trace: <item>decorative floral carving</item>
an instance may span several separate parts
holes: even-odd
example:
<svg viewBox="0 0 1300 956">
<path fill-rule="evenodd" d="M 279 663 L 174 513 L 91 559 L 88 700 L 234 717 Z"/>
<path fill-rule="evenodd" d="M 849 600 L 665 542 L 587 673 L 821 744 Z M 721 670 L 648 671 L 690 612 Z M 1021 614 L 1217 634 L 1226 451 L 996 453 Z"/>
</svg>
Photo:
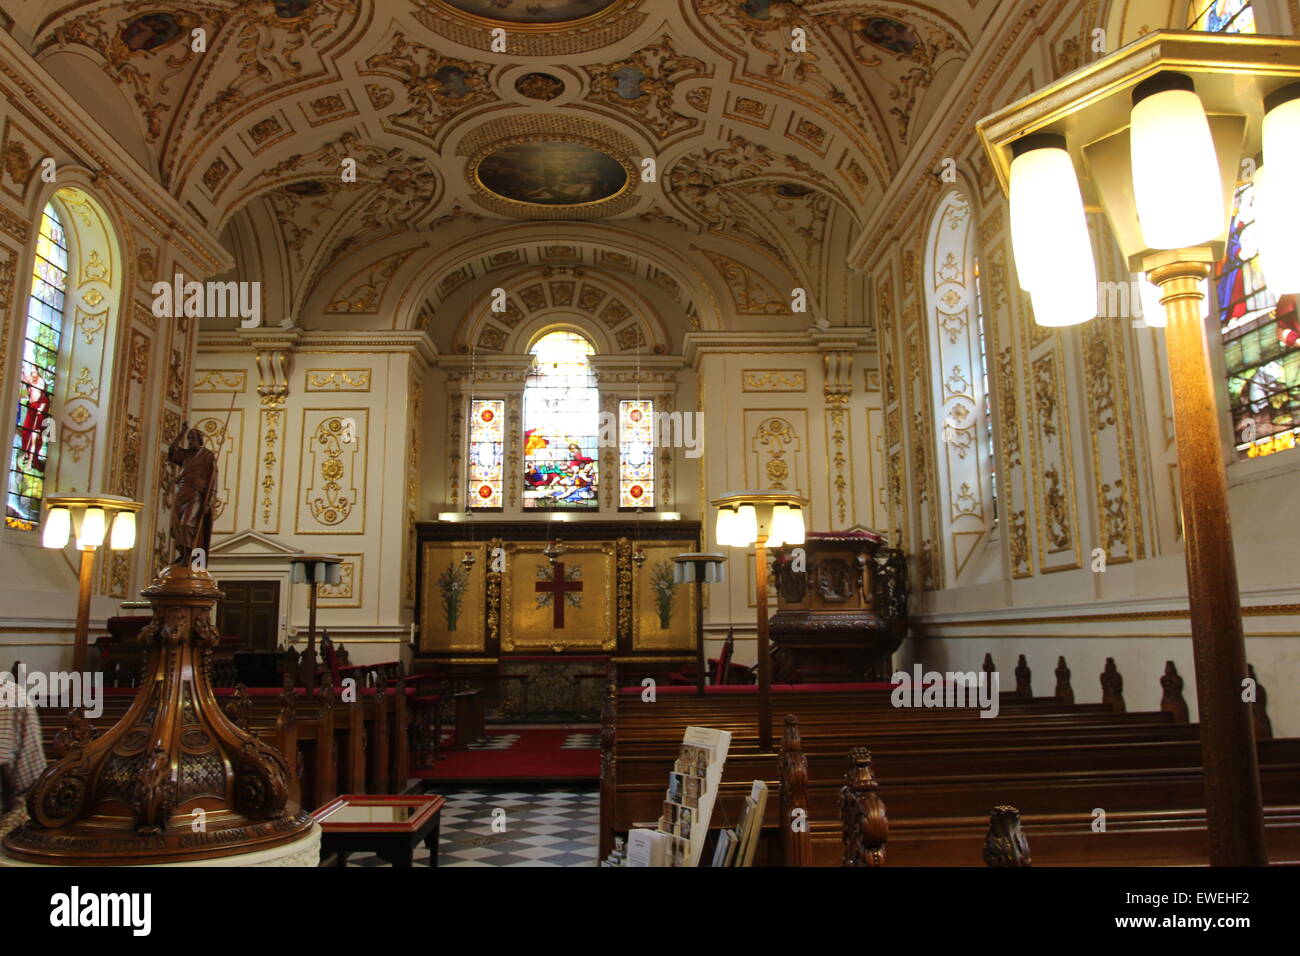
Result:
<svg viewBox="0 0 1300 956">
<path fill-rule="evenodd" d="M 673 103 L 674 89 L 680 81 L 708 74 L 704 62 L 696 58 L 675 53 L 671 36 L 663 34 L 656 43 L 649 44 L 626 60 L 585 68 L 590 80 L 589 99 L 634 115 L 644 122 L 660 141 L 670 135 L 697 127 L 699 120 L 676 111 Z"/>
<path fill-rule="evenodd" d="M 310 513 L 318 522 L 328 525 L 335 525 L 347 520 L 355 504 L 355 498 L 344 494 L 341 482 L 347 472 L 342 460 L 345 451 L 344 440 L 346 433 L 343 419 L 337 415 L 320 422 L 315 431 L 312 440 L 323 457 L 319 459 L 318 474 L 323 483 L 324 494 L 312 496 L 309 500 Z M 361 438 L 354 431 L 352 444 L 354 448 Z"/>
<path fill-rule="evenodd" d="M 397 32 L 386 51 L 366 58 L 366 72 L 391 75 L 404 83 L 410 105 L 408 110 L 389 119 L 391 125 L 419 133 L 431 140 L 452 116 L 470 107 L 496 99 L 488 78 L 490 65 L 448 57 L 429 47 L 408 41 L 403 33 Z"/>
</svg>

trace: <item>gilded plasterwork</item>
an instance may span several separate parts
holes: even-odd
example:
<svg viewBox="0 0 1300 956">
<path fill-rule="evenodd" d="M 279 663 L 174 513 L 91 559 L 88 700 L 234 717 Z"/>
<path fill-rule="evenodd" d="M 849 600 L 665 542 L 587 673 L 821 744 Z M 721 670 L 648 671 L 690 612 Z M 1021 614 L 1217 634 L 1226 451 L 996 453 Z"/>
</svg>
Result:
<svg viewBox="0 0 1300 956">
<path fill-rule="evenodd" d="M 1060 370 L 1061 358 L 1059 345 L 1054 344 L 1032 361 L 1031 370 L 1034 466 L 1035 508 L 1038 515 L 1038 538 L 1042 572 L 1049 572 L 1078 567 L 1080 563 L 1080 545 L 1077 539 L 1077 518 L 1068 421 L 1064 411 L 1065 393 Z"/>
<path fill-rule="evenodd" d="M 196 369 L 193 374 L 192 381 L 192 392 L 197 393 L 244 393 L 247 386 L 247 371 L 240 369 Z"/>
<path fill-rule="evenodd" d="M 784 414 L 778 415 L 762 410 L 745 410 L 750 453 L 746 460 L 746 487 L 758 487 L 792 491 L 802 495 L 808 490 L 807 455 L 804 443 L 807 432 L 807 411 L 800 410 L 779 410 Z"/>
<path fill-rule="evenodd" d="M 359 608 L 363 606 L 362 573 L 364 555 L 360 553 L 334 552 L 344 559 L 340 564 L 340 583 L 336 585 L 325 584 L 318 587 L 318 603 L 323 607 L 346 608 Z"/>
<path fill-rule="evenodd" d="M 305 391 L 310 392 L 369 392 L 371 385 L 371 368 L 348 368 L 346 369 L 308 369 L 305 374 Z"/>
<path fill-rule="evenodd" d="M 300 534 L 365 534 L 365 480 L 367 467 L 368 409 L 307 409 L 302 412 L 302 446 L 301 487 L 296 532 Z"/>
<path fill-rule="evenodd" d="M 355 273 L 341 284 L 330 297 L 326 312 L 332 314 L 376 314 L 386 291 L 394 276 L 409 257 L 419 248 L 428 247 L 426 243 L 418 247 L 402 251 L 386 257 Z"/>
</svg>

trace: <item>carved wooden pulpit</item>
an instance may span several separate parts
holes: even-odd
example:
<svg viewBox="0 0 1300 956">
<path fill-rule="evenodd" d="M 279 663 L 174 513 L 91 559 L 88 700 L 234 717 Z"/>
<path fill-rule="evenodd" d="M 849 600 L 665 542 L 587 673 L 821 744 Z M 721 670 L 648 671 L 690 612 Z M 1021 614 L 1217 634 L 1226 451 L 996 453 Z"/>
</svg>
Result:
<svg viewBox="0 0 1300 956">
<path fill-rule="evenodd" d="M 845 682 L 888 679 L 890 658 L 906 635 L 906 601 L 905 568 L 901 553 L 883 547 L 883 538 L 869 531 L 808 532 L 803 546 L 784 548 L 774 562 L 778 607 L 769 624 L 775 680 L 782 683 Z"/>
</svg>

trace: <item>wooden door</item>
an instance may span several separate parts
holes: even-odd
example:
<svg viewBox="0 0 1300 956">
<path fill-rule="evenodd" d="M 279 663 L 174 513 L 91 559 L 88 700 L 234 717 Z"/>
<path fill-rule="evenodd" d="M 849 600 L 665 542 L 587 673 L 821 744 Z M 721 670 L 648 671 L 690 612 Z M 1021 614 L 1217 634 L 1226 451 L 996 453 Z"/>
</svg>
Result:
<svg viewBox="0 0 1300 956">
<path fill-rule="evenodd" d="M 276 649 L 279 624 L 279 593 L 280 585 L 278 581 L 228 580 L 217 583 L 226 596 L 219 604 L 218 617 L 218 631 L 223 636 L 239 636 L 241 649 L 271 651 Z"/>
</svg>

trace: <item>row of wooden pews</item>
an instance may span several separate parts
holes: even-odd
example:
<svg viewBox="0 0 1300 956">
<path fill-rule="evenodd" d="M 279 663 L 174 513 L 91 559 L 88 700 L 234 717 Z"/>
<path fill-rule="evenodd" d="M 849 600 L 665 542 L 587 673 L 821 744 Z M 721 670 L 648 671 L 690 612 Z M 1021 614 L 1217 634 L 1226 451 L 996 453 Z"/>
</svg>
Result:
<svg viewBox="0 0 1300 956">
<path fill-rule="evenodd" d="M 1023 656 L 1017 668 L 1017 690 L 1000 695 L 998 717 L 984 720 L 975 708 L 895 708 L 886 685 L 833 686 L 810 690 L 797 685 L 774 690 L 774 711 L 784 716 L 778 753 L 758 751 L 753 693 L 682 695 L 661 687 L 655 702 L 644 701 L 637 688 L 608 696 L 602 726 L 601 852 L 616 834 L 659 816 L 666 777 L 686 725 L 728 729 L 733 735 L 712 827 L 734 824 L 753 779 L 763 779 L 780 794 L 769 805 L 759 863 L 779 865 L 977 865 L 982 861 L 992 807 L 1014 804 L 1020 811 L 1020 831 L 1033 844 L 1035 864 L 1128 865 L 1203 863 L 1208 859 L 1198 726 L 1188 723 L 1181 679 L 1171 663 L 1165 670 L 1161 711 L 1126 713 L 1120 674 L 1111 659 L 1102 675 L 1105 703 L 1075 705 L 1065 662 L 1059 662 L 1054 696 L 1034 698 Z M 1300 740 L 1271 740 L 1262 699 L 1254 705 L 1271 860 L 1300 861 Z"/>
<path fill-rule="evenodd" d="M 292 773 L 292 797 L 307 809 L 317 808 L 341 793 L 403 793 L 410 778 L 410 699 L 415 692 L 404 680 L 388 681 L 370 677 L 351 694 L 333 685 L 328 672 L 318 688 L 293 687 L 291 674 L 282 688 L 215 688 L 214 693 L 229 718 L 284 753 Z M 106 688 L 102 711 L 94 720 L 85 718 L 83 712 L 49 705 L 39 708 L 46 758 L 52 761 L 61 755 L 59 736 L 70 722 L 85 721 L 96 734 L 106 731 L 125 715 L 135 700 L 136 688 Z"/>
</svg>

